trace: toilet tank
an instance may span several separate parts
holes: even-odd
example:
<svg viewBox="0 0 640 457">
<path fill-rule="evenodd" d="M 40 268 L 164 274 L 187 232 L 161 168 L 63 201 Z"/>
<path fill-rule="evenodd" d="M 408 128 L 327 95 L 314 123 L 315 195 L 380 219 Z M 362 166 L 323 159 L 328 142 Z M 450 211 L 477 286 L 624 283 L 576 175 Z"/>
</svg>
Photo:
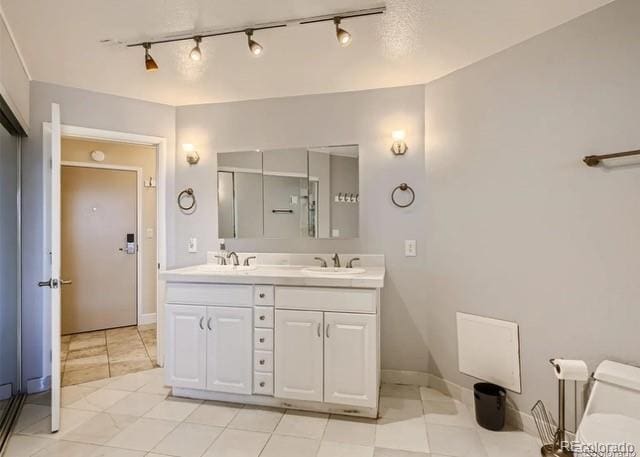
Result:
<svg viewBox="0 0 640 457">
<path fill-rule="evenodd" d="M 584 443 L 627 443 L 635 448 L 635 451 L 640 453 L 640 368 L 611 361 L 604 361 L 599 365 L 594 374 L 595 380 L 583 418 L 577 432 L 578 441 Z"/>
</svg>

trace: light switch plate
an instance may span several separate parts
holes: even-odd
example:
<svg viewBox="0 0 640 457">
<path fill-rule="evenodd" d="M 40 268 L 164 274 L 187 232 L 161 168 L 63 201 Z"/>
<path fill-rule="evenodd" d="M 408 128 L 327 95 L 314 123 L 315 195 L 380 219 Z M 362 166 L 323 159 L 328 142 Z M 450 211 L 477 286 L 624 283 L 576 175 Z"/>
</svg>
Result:
<svg viewBox="0 0 640 457">
<path fill-rule="evenodd" d="M 188 248 L 188 252 L 191 253 L 196 253 L 198 252 L 197 245 L 197 238 L 190 238 L 189 241 Z"/>
<path fill-rule="evenodd" d="M 405 256 L 408 257 L 413 257 L 417 256 L 417 245 L 416 240 L 405 240 Z"/>
<path fill-rule="evenodd" d="M 147 228 L 146 231 L 146 238 L 149 239 L 153 239 L 154 235 L 154 229 L 152 228 Z"/>
</svg>

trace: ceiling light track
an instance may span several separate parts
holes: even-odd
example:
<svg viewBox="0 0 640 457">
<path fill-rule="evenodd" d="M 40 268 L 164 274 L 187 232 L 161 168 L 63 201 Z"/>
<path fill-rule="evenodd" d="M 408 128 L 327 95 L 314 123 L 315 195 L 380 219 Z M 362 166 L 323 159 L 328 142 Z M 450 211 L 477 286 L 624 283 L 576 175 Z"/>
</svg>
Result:
<svg viewBox="0 0 640 457">
<path fill-rule="evenodd" d="M 348 46 L 351 42 L 352 38 L 351 34 L 341 27 L 342 21 L 349 19 L 383 14 L 387 7 L 380 7 L 318 16 L 301 18 L 278 22 L 254 25 L 247 27 L 226 29 L 187 35 L 183 35 L 141 42 L 126 44 L 127 47 L 141 47 L 145 49 L 145 64 L 147 71 L 156 71 L 159 67 L 149 53 L 152 45 L 189 41 L 195 41 L 195 47 L 190 51 L 189 56 L 192 60 L 197 61 L 201 60 L 202 56 L 200 45 L 203 39 L 213 37 L 237 34 L 246 34 L 249 49 L 254 56 L 260 56 L 263 52 L 263 47 L 253 39 L 254 33 L 258 31 L 282 28 L 292 25 L 304 25 L 322 22 L 333 22 L 335 26 L 336 36 L 341 46 Z"/>
</svg>

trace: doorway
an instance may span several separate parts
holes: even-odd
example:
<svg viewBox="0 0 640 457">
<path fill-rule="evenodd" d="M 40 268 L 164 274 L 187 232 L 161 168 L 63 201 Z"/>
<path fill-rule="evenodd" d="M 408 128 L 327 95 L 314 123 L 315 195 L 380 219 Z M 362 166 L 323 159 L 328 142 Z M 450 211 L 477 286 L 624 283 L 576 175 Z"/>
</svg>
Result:
<svg viewBox="0 0 640 457">
<path fill-rule="evenodd" d="M 155 322 L 157 277 L 157 199 L 155 183 L 157 168 L 155 146 L 62 137 L 61 196 L 61 277 L 70 282 L 62 291 L 61 312 L 61 359 L 62 387 L 149 369 L 156 365 L 156 326 Z"/>
</svg>

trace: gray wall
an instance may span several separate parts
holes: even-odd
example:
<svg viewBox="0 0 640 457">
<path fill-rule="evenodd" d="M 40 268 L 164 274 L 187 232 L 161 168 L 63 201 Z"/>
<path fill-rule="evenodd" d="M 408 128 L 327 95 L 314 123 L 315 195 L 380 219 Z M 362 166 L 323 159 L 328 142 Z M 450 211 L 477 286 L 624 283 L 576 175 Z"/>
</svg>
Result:
<svg viewBox="0 0 640 457">
<path fill-rule="evenodd" d="M 17 139 L 10 134 L 0 125 L 0 386 L 11 384 L 13 388 L 6 392 L 0 389 L 0 400 L 5 398 L 6 394 L 16 390 L 17 374 L 17 350 L 18 334 L 16 330 L 18 315 L 18 275 L 18 214 L 17 210 L 18 174 L 18 162 Z"/>
<path fill-rule="evenodd" d="M 427 170 L 425 195 L 426 227 L 427 294 L 430 371 L 470 387 L 474 380 L 457 372 L 455 311 L 461 311 L 515 321 L 520 324 L 523 383 L 523 394 L 511 396 L 526 411 L 541 397 L 555 408 L 556 382 L 547 360 L 554 356 L 585 359 L 592 370 L 604 358 L 640 365 L 640 305 L 640 161 L 609 162 L 610 167 L 588 168 L 580 161 L 584 155 L 640 149 L 638 106 L 640 99 L 640 1 L 620 0 L 426 86 Z"/>
<path fill-rule="evenodd" d="M 49 355 L 50 345 L 50 315 L 42 306 L 44 289 L 38 288 L 36 283 L 46 278 L 43 269 L 43 218 L 42 214 L 43 200 L 42 180 L 43 176 L 42 123 L 50 121 L 50 106 L 53 101 L 61 105 L 61 119 L 64 124 L 163 137 L 167 138 L 168 147 L 167 168 L 167 196 L 169 203 L 174 200 L 173 168 L 175 144 L 175 108 L 168 106 L 37 82 L 31 82 L 31 136 L 23 142 L 23 170 L 22 177 L 23 199 L 22 203 L 23 213 L 23 316 L 28 317 L 23 319 L 23 381 L 46 376 L 50 373 Z M 169 204 L 167 211 L 167 239 L 173 239 L 174 205 Z M 173 243 L 168 243 L 168 265 L 174 264 Z"/>
<path fill-rule="evenodd" d="M 401 88 L 182 107 L 177 108 L 178 144 L 193 143 L 203 158 L 198 166 L 190 167 L 181 159 L 176 162 L 176 187 L 193 187 L 199 200 L 198 212 L 190 216 L 177 214 L 175 246 L 177 264 L 185 265 L 205 262 L 205 251 L 217 249 L 216 166 L 216 152 L 223 151 L 301 147 L 308 145 L 354 144 L 360 145 L 360 238 L 350 240 L 229 240 L 227 248 L 231 250 L 258 252 L 358 252 L 386 254 L 387 277 L 382 299 L 382 335 L 383 367 L 427 371 L 428 350 L 426 340 L 426 306 L 424 290 L 416 286 L 424 281 L 425 273 L 424 224 L 425 194 L 424 169 L 424 86 L 413 86 Z M 390 201 L 390 191 L 401 182 L 409 182 L 417 192 L 416 204 L 405 210 L 394 207 Z M 392 130 L 406 129 L 410 152 L 404 157 L 396 157 L 389 151 Z M 404 258 L 404 239 L 418 239 L 419 257 Z M 188 237 L 198 237 L 200 252 L 192 255 L 187 252 Z"/>
</svg>

